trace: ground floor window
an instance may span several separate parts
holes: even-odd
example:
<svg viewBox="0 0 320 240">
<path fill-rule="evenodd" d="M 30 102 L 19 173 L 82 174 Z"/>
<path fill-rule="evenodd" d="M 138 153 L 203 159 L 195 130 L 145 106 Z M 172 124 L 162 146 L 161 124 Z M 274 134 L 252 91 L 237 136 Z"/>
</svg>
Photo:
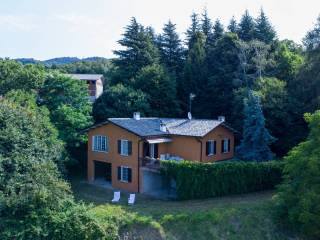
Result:
<svg viewBox="0 0 320 240">
<path fill-rule="evenodd" d="M 222 142 L 221 146 L 222 144 L 222 153 L 226 153 L 230 152 L 230 139 L 223 139 Z"/>
<path fill-rule="evenodd" d="M 216 141 L 212 140 L 210 140 L 206 142 L 206 154 L 207 156 L 211 156 L 216 154 Z"/>
<path fill-rule="evenodd" d="M 118 180 L 119 180 L 123 182 L 131 182 L 132 180 L 132 169 L 126 166 L 119 166 L 118 169 Z"/>
</svg>

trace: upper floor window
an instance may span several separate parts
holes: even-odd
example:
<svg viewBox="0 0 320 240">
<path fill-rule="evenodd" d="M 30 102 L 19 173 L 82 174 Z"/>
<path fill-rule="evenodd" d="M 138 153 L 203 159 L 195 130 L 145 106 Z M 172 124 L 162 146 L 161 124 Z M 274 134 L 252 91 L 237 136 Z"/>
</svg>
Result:
<svg viewBox="0 0 320 240">
<path fill-rule="evenodd" d="M 221 148 L 222 152 L 222 153 L 226 153 L 230 152 L 230 139 L 223 139 L 221 144 L 222 150 Z"/>
<path fill-rule="evenodd" d="M 122 140 L 118 140 L 118 152 L 119 154 L 124 156 L 128 156 L 132 154 L 132 142 L 124 139 L 120 139 Z"/>
<path fill-rule="evenodd" d="M 93 151 L 104 152 L 108 152 L 108 138 L 106 136 L 102 136 L 98 135 L 99 136 L 93 136 L 92 145 L 92 149 Z"/>
<path fill-rule="evenodd" d="M 212 140 L 210 140 L 206 142 L 206 155 L 208 156 L 215 155 L 216 153 L 216 141 Z"/>
</svg>

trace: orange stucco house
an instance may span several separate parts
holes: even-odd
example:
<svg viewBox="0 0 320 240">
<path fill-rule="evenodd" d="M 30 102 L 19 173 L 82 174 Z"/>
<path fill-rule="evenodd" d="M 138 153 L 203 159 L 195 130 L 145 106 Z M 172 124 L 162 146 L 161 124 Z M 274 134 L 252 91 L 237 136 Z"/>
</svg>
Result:
<svg viewBox="0 0 320 240">
<path fill-rule="evenodd" d="M 145 192 L 149 189 L 154 187 L 155 183 L 151 183 L 150 174 L 159 172 L 159 160 L 174 160 L 179 161 L 183 159 L 191 161 L 199 161 L 204 163 L 225 160 L 233 158 L 234 154 L 234 130 L 227 125 L 221 116 L 218 120 L 186 119 L 160 118 L 140 118 L 140 113 L 134 113 L 134 118 L 111 118 L 104 122 L 93 126 L 88 129 L 88 168 L 87 173 L 88 181 L 93 181 L 97 179 L 102 179 L 110 182 L 113 188 L 133 192 Z"/>
</svg>

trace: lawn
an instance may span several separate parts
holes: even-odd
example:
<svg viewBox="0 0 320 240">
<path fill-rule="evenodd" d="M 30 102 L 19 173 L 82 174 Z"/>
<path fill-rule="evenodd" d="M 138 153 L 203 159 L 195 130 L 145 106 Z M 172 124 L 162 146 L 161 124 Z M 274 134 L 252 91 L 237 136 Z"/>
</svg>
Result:
<svg viewBox="0 0 320 240">
<path fill-rule="evenodd" d="M 122 193 L 122 198 L 120 204 L 109 204 L 113 194 L 112 191 L 101 187 L 89 184 L 78 178 L 74 178 L 71 182 L 76 199 L 80 200 L 93 204 L 92 212 L 95 216 L 103 221 L 111 221 L 116 223 L 122 239 L 163 239 L 182 240 L 195 239 L 199 240 L 206 239 L 277 239 L 281 240 L 290 239 L 303 239 L 282 230 L 272 221 L 271 201 L 272 191 L 216 198 L 203 200 L 181 201 L 167 201 L 154 199 L 143 195 L 137 195 L 136 203 L 133 207 L 126 204 L 128 194 Z"/>
</svg>

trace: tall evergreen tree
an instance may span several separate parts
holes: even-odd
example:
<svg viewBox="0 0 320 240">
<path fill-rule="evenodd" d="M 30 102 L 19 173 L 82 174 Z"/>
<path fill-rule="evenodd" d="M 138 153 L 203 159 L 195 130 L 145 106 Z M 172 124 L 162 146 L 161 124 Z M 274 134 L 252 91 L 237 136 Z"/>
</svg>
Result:
<svg viewBox="0 0 320 240">
<path fill-rule="evenodd" d="M 238 28 L 238 32 L 237 32 L 240 39 L 244 41 L 249 41 L 254 39 L 255 29 L 255 24 L 254 20 L 250 15 L 248 11 L 249 10 L 246 10 L 241 19 Z"/>
<path fill-rule="evenodd" d="M 201 29 L 203 33 L 206 37 L 206 40 L 207 44 L 211 42 L 213 37 L 213 33 L 212 30 L 213 26 L 210 18 L 209 18 L 207 9 L 205 8 L 202 14 L 201 25 Z"/>
<path fill-rule="evenodd" d="M 237 31 L 238 27 L 237 22 L 234 16 L 233 16 L 231 20 L 230 21 L 229 25 L 228 26 L 228 31 L 230 31 L 232 33 L 237 33 Z"/>
<path fill-rule="evenodd" d="M 175 76 L 181 72 L 183 63 L 183 48 L 178 34 L 176 31 L 176 25 L 174 24 L 169 20 L 164 26 L 162 35 L 158 38 L 161 58 L 161 63 L 163 63 L 171 74 Z"/>
<path fill-rule="evenodd" d="M 255 33 L 255 38 L 258 40 L 263 42 L 267 44 L 270 44 L 275 40 L 276 36 L 276 32 L 271 24 L 268 19 L 263 10 L 264 9 L 261 9 L 260 14 L 256 20 Z"/>
<path fill-rule="evenodd" d="M 241 160 L 252 161 L 265 161 L 272 160 L 274 156 L 269 147 L 271 143 L 275 141 L 268 131 L 265 126 L 265 119 L 263 114 L 261 105 L 260 98 L 256 95 L 250 90 L 248 94 L 248 98 L 245 100 L 244 115 L 243 138 L 239 147 L 237 147 L 237 155 Z"/>
<path fill-rule="evenodd" d="M 200 26 L 198 18 L 198 15 L 195 13 L 194 12 L 191 16 L 191 24 L 189 28 L 187 30 L 186 34 L 186 38 L 187 44 L 189 49 L 191 49 L 196 40 L 197 36 L 197 34 L 200 30 Z"/>
<path fill-rule="evenodd" d="M 182 102 L 182 109 L 187 110 L 188 103 L 189 99 L 189 94 L 192 93 L 196 94 L 198 97 L 200 94 L 202 89 L 205 88 L 206 84 L 207 69 L 205 64 L 206 58 L 205 41 L 205 37 L 202 32 L 197 32 L 196 35 L 195 41 L 189 50 L 184 69 L 184 80 L 182 83 L 179 96 Z M 198 98 L 194 99 L 197 100 Z"/>
<path fill-rule="evenodd" d="M 117 69 L 114 75 L 114 82 L 127 82 L 136 75 L 139 70 L 148 65 L 159 62 L 159 54 L 157 49 L 151 36 L 150 31 L 146 32 L 142 25 L 137 22 L 135 18 L 131 18 L 131 23 L 127 26 L 124 34 L 122 39 L 117 42 L 125 49 L 113 51 L 118 58 L 114 59 L 113 61 Z"/>
<path fill-rule="evenodd" d="M 213 29 L 213 38 L 215 41 L 219 39 L 223 36 L 224 30 L 224 28 L 222 24 L 219 19 L 217 19 L 214 24 Z"/>
<path fill-rule="evenodd" d="M 317 49 L 319 49 L 320 45 L 320 15 L 317 19 L 317 21 L 313 29 L 307 33 L 307 34 L 303 41 L 304 45 L 306 46 L 309 51 Z"/>
</svg>

